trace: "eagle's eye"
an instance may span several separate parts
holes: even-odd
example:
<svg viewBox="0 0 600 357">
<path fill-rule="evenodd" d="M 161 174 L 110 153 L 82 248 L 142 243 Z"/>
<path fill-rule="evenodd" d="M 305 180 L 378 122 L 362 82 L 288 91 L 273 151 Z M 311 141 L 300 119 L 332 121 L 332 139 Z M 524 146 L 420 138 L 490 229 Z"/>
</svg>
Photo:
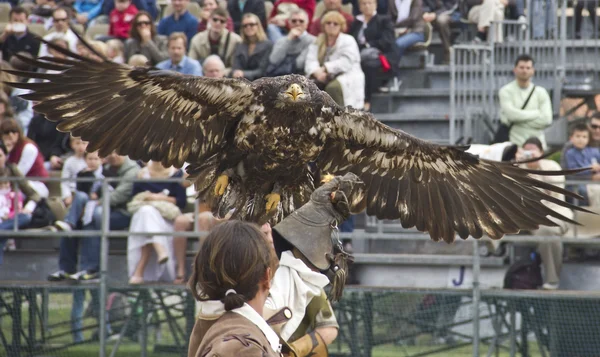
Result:
<svg viewBox="0 0 600 357">
<path fill-rule="evenodd" d="M 305 95 L 303 91 L 301 86 L 293 82 L 285 92 L 286 95 L 294 101 L 298 101 L 300 99 L 304 99 Z"/>
</svg>

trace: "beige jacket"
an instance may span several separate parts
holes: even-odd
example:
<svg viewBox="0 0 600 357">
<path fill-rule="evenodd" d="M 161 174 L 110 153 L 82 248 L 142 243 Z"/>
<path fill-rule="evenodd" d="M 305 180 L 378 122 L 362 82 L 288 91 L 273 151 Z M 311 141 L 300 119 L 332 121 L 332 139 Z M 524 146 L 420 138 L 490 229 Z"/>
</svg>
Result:
<svg viewBox="0 0 600 357">
<path fill-rule="evenodd" d="M 235 33 L 224 30 L 219 43 L 218 54 L 224 62 L 227 69 L 226 73 L 229 73 L 232 65 L 232 60 L 235 48 L 237 44 L 242 42 L 241 37 Z M 203 62 L 203 60 L 211 54 L 210 44 L 208 35 L 210 31 L 206 30 L 197 34 L 192 38 L 188 55 L 191 58 Z M 229 42 L 227 40 L 229 36 Z"/>
</svg>

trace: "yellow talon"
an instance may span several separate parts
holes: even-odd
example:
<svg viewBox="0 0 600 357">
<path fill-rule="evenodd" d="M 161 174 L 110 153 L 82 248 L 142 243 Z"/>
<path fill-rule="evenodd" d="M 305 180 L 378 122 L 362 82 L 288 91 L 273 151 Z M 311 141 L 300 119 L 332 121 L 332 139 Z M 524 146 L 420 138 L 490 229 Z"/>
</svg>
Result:
<svg viewBox="0 0 600 357">
<path fill-rule="evenodd" d="M 223 174 L 218 177 L 216 182 L 214 191 L 215 195 L 220 196 L 224 194 L 226 189 L 228 185 L 229 179 L 227 175 Z"/>
<path fill-rule="evenodd" d="M 280 201 L 280 194 L 275 193 L 271 193 L 264 196 L 267 201 L 266 206 L 266 210 L 267 212 L 272 210 L 276 208 Z"/>
<path fill-rule="evenodd" d="M 321 183 L 326 183 L 332 180 L 335 176 L 327 173 L 327 174 L 324 175 L 321 180 Z"/>
</svg>

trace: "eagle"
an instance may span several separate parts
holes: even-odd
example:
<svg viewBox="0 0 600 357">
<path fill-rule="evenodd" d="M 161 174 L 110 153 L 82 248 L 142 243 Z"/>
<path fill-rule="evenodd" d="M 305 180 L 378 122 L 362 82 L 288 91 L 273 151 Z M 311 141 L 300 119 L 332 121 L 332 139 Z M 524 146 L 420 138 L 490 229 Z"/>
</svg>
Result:
<svg viewBox="0 0 600 357">
<path fill-rule="evenodd" d="M 496 240 L 508 233 L 537 229 L 541 225 L 555 226 L 552 218 L 577 223 L 548 207 L 543 201 L 578 210 L 584 210 L 545 193 L 551 191 L 574 197 L 574 193 L 536 179 L 530 175 L 561 175 L 566 172 L 540 172 L 521 168 L 514 164 L 487 161 L 465 152 L 468 147 L 439 145 L 425 141 L 384 125 L 367 112 L 338 105 L 305 76 L 291 75 L 250 81 L 230 78 L 216 79 L 184 75 L 148 67 L 135 67 L 111 62 L 82 41 L 95 56 L 84 57 L 44 41 L 51 48 L 68 58 L 44 57 L 32 59 L 15 55 L 43 71 L 6 71 L 34 81 L 7 84 L 31 91 L 21 97 L 36 102 L 34 109 L 58 124 L 57 129 L 89 142 L 88 151 L 98 151 L 101 156 L 116 152 L 136 160 L 159 161 L 166 166 L 181 167 L 188 162 L 186 170 L 200 195 L 210 201 L 214 214 L 234 213 L 232 217 L 257 222 L 268 220 L 277 222 L 307 202 L 315 186 L 315 173 L 338 175 L 353 172 L 365 183 L 365 191 L 352 200 L 353 213 L 366 209 L 367 214 L 381 219 L 400 220 L 403 227 L 427 232 L 434 241 L 454 242 L 456 236 L 481 238 L 484 234 Z"/>
</svg>

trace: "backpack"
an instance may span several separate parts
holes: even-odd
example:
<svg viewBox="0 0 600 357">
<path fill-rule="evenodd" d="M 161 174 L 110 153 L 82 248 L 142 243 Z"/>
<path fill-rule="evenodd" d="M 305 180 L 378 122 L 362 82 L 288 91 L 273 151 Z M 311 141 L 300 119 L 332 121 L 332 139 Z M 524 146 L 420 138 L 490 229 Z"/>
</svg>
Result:
<svg viewBox="0 0 600 357">
<path fill-rule="evenodd" d="M 535 253 L 532 253 L 529 259 L 518 261 L 511 265 L 506 273 L 504 280 L 504 289 L 536 289 L 544 284 L 543 283 L 541 268 L 541 260 L 539 255 Z"/>
</svg>

